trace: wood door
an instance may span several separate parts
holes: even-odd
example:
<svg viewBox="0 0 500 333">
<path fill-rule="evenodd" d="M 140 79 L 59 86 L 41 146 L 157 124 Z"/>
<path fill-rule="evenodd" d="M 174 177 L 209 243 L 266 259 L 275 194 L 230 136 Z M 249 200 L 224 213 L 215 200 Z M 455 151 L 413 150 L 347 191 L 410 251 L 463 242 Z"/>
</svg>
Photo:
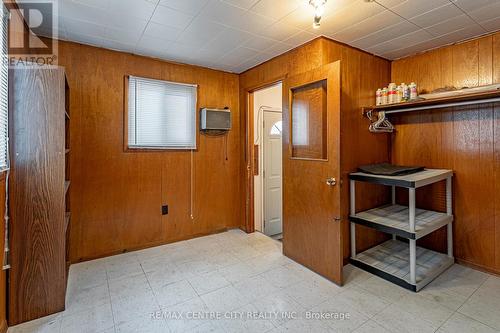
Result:
<svg viewBox="0 0 500 333">
<path fill-rule="evenodd" d="M 283 87 L 283 222 L 283 250 L 285 255 L 334 282 L 342 285 L 342 243 L 340 217 L 340 184 L 336 184 L 340 178 L 340 63 L 338 61 L 286 79 Z"/>
</svg>

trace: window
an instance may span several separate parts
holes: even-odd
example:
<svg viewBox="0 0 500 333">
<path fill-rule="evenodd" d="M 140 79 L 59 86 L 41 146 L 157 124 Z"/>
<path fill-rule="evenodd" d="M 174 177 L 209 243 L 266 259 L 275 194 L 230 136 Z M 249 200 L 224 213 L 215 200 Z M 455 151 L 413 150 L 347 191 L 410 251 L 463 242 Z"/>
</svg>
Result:
<svg viewBox="0 0 500 333">
<path fill-rule="evenodd" d="M 0 26 L 0 35 L 1 43 L 0 50 L 1 54 L 0 65 L 0 171 L 6 170 L 9 167 L 8 162 L 8 60 L 8 11 L 2 3 L 1 8 L 1 16 L 2 20 Z"/>
<path fill-rule="evenodd" d="M 128 148 L 173 149 L 196 149 L 196 120 L 197 86 L 135 77 L 130 76 L 128 88 Z"/>
<path fill-rule="evenodd" d="M 270 135 L 281 135 L 282 133 L 282 121 L 280 120 L 273 124 L 272 129 L 271 127 Z"/>
</svg>

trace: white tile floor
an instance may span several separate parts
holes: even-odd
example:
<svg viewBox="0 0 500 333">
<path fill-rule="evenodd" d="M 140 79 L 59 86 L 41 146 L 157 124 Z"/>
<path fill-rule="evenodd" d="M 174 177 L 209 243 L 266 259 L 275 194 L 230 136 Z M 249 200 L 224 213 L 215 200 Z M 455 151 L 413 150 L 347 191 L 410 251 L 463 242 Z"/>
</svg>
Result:
<svg viewBox="0 0 500 333">
<path fill-rule="evenodd" d="M 11 328 L 7 332 L 54 332 L 68 333 L 91 332 L 283 332 L 412 332 L 500 332 L 500 278 L 455 265 L 418 294 L 412 293 L 351 266 L 346 267 L 347 284 L 341 288 L 281 255 L 281 243 L 258 233 L 248 235 L 238 230 L 79 264 L 71 266 L 67 297 L 67 309 L 62 313 Z M 221 316 L 212 320 L 200 316 Z M 321 314 L 324 318 L 307 318 Z"/>
</svg>

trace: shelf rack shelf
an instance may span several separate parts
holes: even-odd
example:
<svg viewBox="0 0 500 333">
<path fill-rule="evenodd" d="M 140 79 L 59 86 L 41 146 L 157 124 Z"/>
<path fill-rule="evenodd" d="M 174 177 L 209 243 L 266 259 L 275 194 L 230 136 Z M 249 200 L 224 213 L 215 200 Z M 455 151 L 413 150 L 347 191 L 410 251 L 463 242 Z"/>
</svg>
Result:
<svg viewBox="0 0 500 333">
<path fill-rule="evenodd" d="M 500 90 L 497 89 L 493 91 L 473 93 L 454 96 L 413 101 L 393 104 L 374 106 L 366 107 L 362 108 L 363 115 L 366 116 L 369 111 L 383 111 L 387 114 L 404 112 L 425 110 L 459 106 L 478 104 L 500 102 Z"/>
<path fill-rule="evenodd" d="M 454 263 L 452 240 L 452 178 L 453 174 L 452 170 L 432 169 L 425 169 L 424 171 L 404 176 L 382 176 L 358 172 L 350 174 L 350 193 L 351 263 L 356 266 L 403 287 L 416 292 L 421 289 Z M 387 205 L 356 213 L 355 190 L 357 181 L 391 186 L 392 192 L 392 203 Z M 443 213 L 416 208 L 415 203 L 417 188 L 446 180 L 446 202 L 447 212 Z M 373 229 L 393 235 L 393 239 L 360 253 L 356 253 L 356 223 Z M 447 225 L 448 254 L 443 254 L 416 246 L 416 240 L 437 230 Z M 409 193 L 409 203 L 408 207 L 396 204 L 395 187 L 407 188 Z M 396 239 L 396 235 L 407 240 L 407 242 Z"/>
</svg>

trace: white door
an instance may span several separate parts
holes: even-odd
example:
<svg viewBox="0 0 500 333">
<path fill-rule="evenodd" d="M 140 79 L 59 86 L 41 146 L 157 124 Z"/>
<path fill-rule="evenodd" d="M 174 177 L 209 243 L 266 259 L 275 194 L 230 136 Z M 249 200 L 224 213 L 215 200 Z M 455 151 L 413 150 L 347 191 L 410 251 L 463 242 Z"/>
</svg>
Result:
<svg viewBox="0 0 500 333">
<path fill-rule="evenodd" d="M 263 183 L 264 215 L 264 233 L 270 236 L 282 233 L 282 114 L 278 112 L 274 112 L 264 111 L 263 146 Z"/>
</svg>

